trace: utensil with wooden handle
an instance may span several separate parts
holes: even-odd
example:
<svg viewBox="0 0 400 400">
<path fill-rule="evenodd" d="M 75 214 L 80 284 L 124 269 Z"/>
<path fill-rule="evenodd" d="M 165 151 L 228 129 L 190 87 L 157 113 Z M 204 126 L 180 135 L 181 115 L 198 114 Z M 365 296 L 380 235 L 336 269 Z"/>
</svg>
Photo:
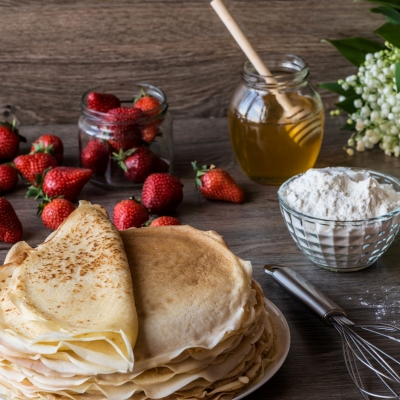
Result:
<svg viewBox="0 0 400 400">
<path fill-rule="evenodd" d="M 270 90 L 274 94 L 278 102 L 282 107 L 284 111 L 284 119 L 282 122 L 286 124 L 293 124 L 293 127 L 288 132 L 290 137 L 301 146 L 305 144 L 316 135 L 321 135 L 321 120 L 317 117 L 309 119 L 315 114 L 299 105 L 293 105 L 288 97 L 285 93 L 281 93 L 277 90 Z M 268 68 L 264 63 L 259 55 L 255 50 L 222 0 L 212 0 L 210 4 L 227 28 L 240 47 L 254 67 L 258 74 L 262 76 L 267 84 L 274 85 L 279 84 Z"/>
</svg>

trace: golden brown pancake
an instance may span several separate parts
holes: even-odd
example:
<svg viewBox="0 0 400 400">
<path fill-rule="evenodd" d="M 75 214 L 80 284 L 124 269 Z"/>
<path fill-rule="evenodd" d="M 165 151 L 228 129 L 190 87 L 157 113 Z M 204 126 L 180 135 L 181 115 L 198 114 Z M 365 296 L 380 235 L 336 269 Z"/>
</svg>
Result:
<svg viewBox="0 0 400 400">
<path fill-rule="evenodd" d="M 214 232 L 203 232 L 188 226 L 154 227 L 132 229 L 104 237 L 94 248 L 91 241 L 100 237 L 109 225 L 97 212 L 102 210 L 90 205 L 79 217 L 79 223 L 63 224 L 64 233 L 57 232 L 35 250 L 22 242 L 10 250 L 4 272 L 13 274 L 7 279 L 15 285 L 7 300 L 20 314 L 21 322 L 26 322 L 22 317 L 28 314 L 31 318 L 16 334 L 21 336 L 27 332 L 33 335 L 38 334 L 40 339 L 25 347 L 12 340 L 4 341 L 0 331 L 0 393 L 7 398 L 98 400 L 117 399 L 143 400 L 148 399 L 195 400 L 229 400 L 262 376 L 265 365 L 275 357 L 277 345 L 272 323 L 265 310 L 263 293 L 260 287 L 252 278 L 251 264 L 233 255 L 219 235 Z M 61 296 L 56 295 L 55 303 L 46 308 L 52 289 L 46 286 L 52 282 L 45 274 L 50 253 L 58 252 L 54 265 L 67 264 L 61 269 L 60 290 L 72 293 L 70 266 L 75 263 L 77 273 L 74 279 L 83 279 L 94 271 L 101 271 L 101 276 L 107 279 L 97 290 L 98 276 L 94 275 L 84 288 L 96 287 L 93 303 L 86 310 L 79 306 L 79 301 L 91 296 L 91 292 L 83 289 L 73 305 L 76 309 L 74 314 L 69 310 L 64 311 L 66 322 L 55 313 L 62 307 Z M 98 341 L 97 331 L 84 331 L 90 326 L 101 327 L 104 322 L 109 324 L 110 330 L 102 330 L 103 337 L 111 340 L 117 349 L 123 343 L 114 336 L 119 326 L 121 335 L 127 338 L 137 328 L 137 340 L 133 350 L 135 361 L 132 371 L 115 370 L 120 360 L 111 358 L 110 343 Z M 55 352 L 41 353 L 53 345 L 55 338 L 64 333 L 61 326 L 76 332 L 76 341 L 63 343 Z M 134 293 L 137 314 L 125 313 L 128 293 Z M 100 227 L 93 236 L 90 229 L 78 227 L 84 232 L 79 241 L 68 233 L 75 233 L 78 225 Z M 27 268 L 13 273 L 29 259 L 38 273 L 33 278 Z M 106 371 L 109 366 L 101 364 L 107 357 L 115 371 Z M 103 293 L 108 293 L 107 303 L 96 302 Z M 98 249 L 104 250 L 104 266 L 97 256 Z M 88 216 L 96 209 L 96 217 L 91 222 Z M 51 341 L 43 340 L 43 335 L 50 333 Z M 104 321 L 99 317 L 106 313 L 110 316 Z M 122 296 L 118 289 L 129 287 Z M 72 260 L 73 249 L 81 244 L 82 248 L 76 250 Z M 89 319 L 89 314 L 95 314 L 92 325 Z M 70 358 L 70 351 L 76 351 L 74 358 Z M 112 302 L 118 302 L 118 308 L 113 307 Z M 120 253 L 123 244 L 126 254 Z M 114 262 L 116 276 L 112 276 Z M 39 297 L 43 289 L 46 296 Z"/>
</svg>

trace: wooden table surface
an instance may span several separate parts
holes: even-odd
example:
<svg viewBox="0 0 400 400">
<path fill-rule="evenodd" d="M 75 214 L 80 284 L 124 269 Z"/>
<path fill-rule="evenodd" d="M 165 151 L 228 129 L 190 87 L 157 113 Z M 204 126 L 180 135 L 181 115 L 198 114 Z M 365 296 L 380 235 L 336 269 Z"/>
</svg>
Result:
<svg viewBox="0 0 400 400">
<path fill-rule="evenodd" d="M 359 322 L 366 320 L 399 324 L 400 288 L 400 273 L 397 269 L 400 255 L 400 241 L 399 236 L 377 263 L 362 271 L 350 273 L 334 273 L 321 269 L 309 262 L 297 247 L 286 229 L 279 208 L 277 196 L 277 187 L 260 185 L 252 182 L 244 176 L 236 162 L 230 145 L 225 118 L 215 119 L 177 119 L 174 123 L 175 151 L 175 173 L 184 182 L 184 200 L 175 212 L 181 222 L 203 230 L 215 230 L 224 237 L 233 252 L 242 258 L 252 262 L 256 279 L 262 286 L 266 296 L 281 310 L 288 322 L 291 334 L 291 347 L 287 359 L 275 376 L 259 389 L 248 396 L 248 400 L 269 399 L 301 400 L 354 399 L 361 398 L 349 376 L 343 361 L 340 336 L 334 329 L 326 326 L 310 311 L 284 291 L 262 270 L 265 263 L 280 263 L 294 268 L 346 310 L 352 320 Z M 342 148 L 347 139 L 347 133 L 339 131 L 343 120 L 327 116 L 326 134 L 316 167 L 337 166 L 355 166 L 373 169 L 400 176 L 400 160 L 393 157 L 387 157 L 379 150 L 356 154 L 350 158 Z M 207 201 L 195 190 L 194 173 L 189 163 L 194 160 L 203 163 L 213 163 L 228 170 L 245 190 L 246 199 L 243 205 Z M 36 216 L 36 201 L 25 198 L 26 184 L 20 180 L 17 190 L 5 196 L 13 205 L 24 227 L 23 239 L 33 247 L 42 242 L 50 232 Z M 78 165 L 77 125 L 21 126 L 21 132 L 31 142 L 42 133 L 55 133 L 63 139 L 66 148 L 65 165 Z M 140 196 L 140 188 L 124 191 L 107 191 L 88 183 L 79 197 L 105 206 L 111 215 L 116 202 L 133 195 Z M 0 266 L 11 245 L 0 242 Z M 21 153 L 28 151 L 30 145 L 26 144 L 21 147 Z"/>
</svg>

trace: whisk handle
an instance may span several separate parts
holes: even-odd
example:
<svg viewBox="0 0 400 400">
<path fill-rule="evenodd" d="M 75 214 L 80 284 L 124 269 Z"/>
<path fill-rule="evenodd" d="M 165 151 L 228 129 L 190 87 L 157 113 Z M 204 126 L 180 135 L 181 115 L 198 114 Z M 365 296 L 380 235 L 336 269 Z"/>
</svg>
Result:
<svg viewBox="0 0 400 400">
<path fill-rule="evenodd" d="M 316 288 L 299 274 L 289 267 L 277 265 L 266 265 L 264 268 L 266 273 L 270 275 L 283 287 L 299 299 L 315 312 L 326 324 L 332 326 L 329 318 L 334 315 L 343 316 L 347 317 L 347 313 L 330 299 L 326 295 Z"/>
</svg>

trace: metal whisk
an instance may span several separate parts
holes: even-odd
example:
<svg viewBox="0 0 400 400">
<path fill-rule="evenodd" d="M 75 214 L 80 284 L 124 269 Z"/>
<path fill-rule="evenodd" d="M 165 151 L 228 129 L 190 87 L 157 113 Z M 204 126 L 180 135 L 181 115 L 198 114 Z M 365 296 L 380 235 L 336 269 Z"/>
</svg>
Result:
<svg viewBox="0 0 400 400">
<path fill-rule="evenodd" d="M 400 329 L 394 326 L 386 324 L 356 324 L 349 320 L 345 311 L 291 268 L 278 265 L 265 265 L 264 270 L 270 275 L 282 286 L 312 309 L 325 323 L 336 328 L 341 335 L 344 358 L 346 366 L 351 377 L 364 399 L 378 398 L 383 399 L 400 399 L 400 362 L 386 352 L 393 349 L 393 341 L 400 342 Z"/>
</svg>

